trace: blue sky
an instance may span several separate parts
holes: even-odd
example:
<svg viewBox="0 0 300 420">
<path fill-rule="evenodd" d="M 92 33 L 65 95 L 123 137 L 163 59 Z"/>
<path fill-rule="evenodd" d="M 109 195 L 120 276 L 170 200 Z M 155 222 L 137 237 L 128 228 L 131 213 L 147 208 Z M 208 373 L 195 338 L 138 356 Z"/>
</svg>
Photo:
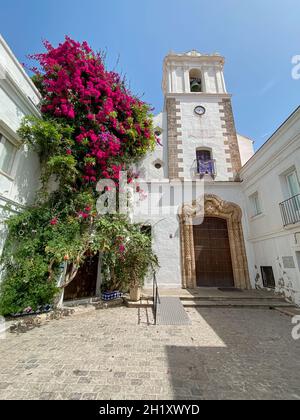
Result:
<svg viewBox="0 0 300 420">
<path fill-rule="evenodd" d="M 13 0 L 7 1 L 1 0 L 1 32 L 21 62 L 26 62 L 26 54 L 41 51 L 41 40 L 46 39 L 57 45 L 66 34 L 78 40 L 87 40 L 94 49 L 108 50 L 107 64 L 112 69 L 118 61 L 117 70 L 126 75 L 132 89 L 135 93 L 144 94 L 144 99 L 153 105 L 158 113 L 164 104 L 161 89 L 162 65 L 163 58 L 169 51 L 182 52 L 194 49 L 204 52 L 219 52 L 226 57 L 225 75 L 228 91 L 233 94 L 233 105 L 238 132 L 255 139 L 257 149 L 300 103 L 300 80 L 294 80 L 291 75 L 292 67 L 291 60 L 294 55 L 300 55 L 300 0 L 116 0 Z"/>
</svg>

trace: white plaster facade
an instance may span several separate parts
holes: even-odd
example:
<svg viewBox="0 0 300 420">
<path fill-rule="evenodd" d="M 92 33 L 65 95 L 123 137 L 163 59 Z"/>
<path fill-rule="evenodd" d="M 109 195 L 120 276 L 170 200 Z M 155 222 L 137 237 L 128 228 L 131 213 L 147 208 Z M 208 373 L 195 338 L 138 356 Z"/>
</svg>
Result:
<svg viewBox="0 0 300 420">
<path fill-rule="evenodd" d="M 39 184 L 40 172 L 39 161 L 38 156 L 21 143 L 17 133 L 22 118 L 26 115 L 40 115 L 37 106 L 40 101 L 40 94 L 25 71 L 12 52 L 5 41 L 0 34 L 0 133 L 1 137 L 0 148 L 0 163 L 1 161 L 0 173 L 0 252 L 2 248 L 5 238 L 5 234 L 3 221 L 8 215 L 5 205 L 10 204 L 15 211 L 33 201 Z M 4 141 L 9 143 L 5 148 Z M 5 156 L 7 162 L 3 162 Z"/>
<path fill-rule="evenodd" d="M 226 162 L 227 156 L 225 152 L 222 122 L 220 118 L 219 106 L 218 104 L 222 97 L 220 94 L 211 95 L 199 94 L 189 94 L 180 98 L 180 109 L 182 125 L 183 153 L 183 161 L 184 177 L 189 179 L 198 177 L 197 170 L 195 149 L 200 148 L 209 148 L 211 151 L 211 156 L 216 162 L 216 181 L 227 181 L 234 174 L 230 170 L 230 163 Z M 206 113 L 200 118 L 194 113 L 194 109 L 199 103 L 200 99 L 201 105 L 205 107 Z M 201 95 L 201 99 L 198 96 Z"/>
<path fill-rule="evenodd" d="M 251 269 L 256 271 L 258 285 L 262 286 L 262 279 L 261 266 L 272 267 L 275 279 L 276 289 L 295 301 L 300 306 L 300 217 L 298 203 L 294 198 L 291 202 L 291 218 L 285 227 L 279 204 L 296 195 L 297 190 L 291 191 L 288 177 L 295 173 L 294 184 L 300 195 L 300 108 L 298 108 L 249 161 L 241 170 L 241 177 L 243 181 L 241 185 L 246 204 L 245 215 L 249 227 L 247 238 L 249 245 L 253 250 L 255 266 Z M 253 206 L 252 198 L 256 193 L 258 198 L 260 214 L 256 215 L 256 210 Z"/>
<path fill-rule="evenodd" d="M 300 109 L 297 110 L 255 155 L 253 141 L 247 137 L 237 134 L 238 145 L 242 167 L 239 171 L 239 182 L 232 181 L 231 165 L 224 144 L 224 128 L 223 121 L 220 117 L 219 106 L 221 99 L 231 97 L 227 93 L 223 75 L 224 60 L 219 56 L 203 56 L 196 52 L 178 55 L 172 54 L 164 60 L 163 91 L 166 99 L 170 97 L 176 98 L 176 116 L 180 118 L 179 137 L 182 145 L 178 155 L 181 160 L 179 164 L 186 182 L 199 179 L 195 165 L 196 152 L 197 148 L 206 148 L 211 150 L 212 158 L 216 160 L 217 172 L 215 179 L 205 180 L 205 194 L 215 194 L 223 200 L 237 204 L 242 210 L 242 223 L 251 287 L 263 287 L 261 267 L 272 267 L 277 290 L 300 305 L 300 223 L 284 227 L 279 204 L 291 196 L 286 180 L 286 174 L 295 170 L 300 181 Z M 159 257 L 160 267 L 157 277 L 161 287 L 178 288 L 182 287 L 181 243 L 178 216 L 167 216 L 144 221 L 152 224 L 153 246 Z M 161 184 L 170 182 L 168 171 L 169 160 L 174 158 L 168 155 L 168 116 L 166 106 L 164 110 L 155 120 L 155 124 L 162 129 L 161 143 L 152 154 L 148 155 L 141 166 L 141 175 L 148 180 L 155 179 Z M 201 93 L 190 93 L 189 70 L 199 67 L 204 82 Z M 263 213 L 253 217 L 251 197 L 257 192 Z M 194 114 L 194 108 L 199 105 L 206 107 L 206 114 L 200 117 Z M 161 161 L 162 165 L 160 169 L 155 168 L 155 161 Z"/>
<path fill-rule="evenodd" d="M 215 194 L 223 200 L 236 203 L 241 207 L 243 214 L 242 224 L 244 232 L 248 234 L 248 224 L 245 216 L 246 212 L 245 201 L 240 182 L 233 181 L 233 174 L 228 153 L 228 146 L 224 141 L 227 129 L 224 125 L 224 120 L 220 105 L 223 98 L 228 100 L 231 96 L 227 92 L 223 74 L 224 59 L 217 54 L 204 56 L 194 51 L 186 54 L 169 54 L 164 61 L 162 86 L 165 97 L 165 105 L 169 97 L 176 99 L 176 116 L 180 121 L 179 138 L 182 143 L 182 149 L 177 156 L 181 160 L 179 164 L 186 186 L 193 181 L 202 185 L 197 169 L 196 158 L 196 150 L 200 148 L 210 150 L 212 159 L 216 161 L 216 176 L 212 179 L 206 179 L 205 186 L 205 194 Z M 172 216 L 168 215 L 144 218 L 144 222 L 152 225 L 153 247 L 159 258 L 160 267 L 157 276 L 160 287 L 171 288 L 182 288 L 181 242 L 178 214 Z M 169 153 L 168 110 L 166 104 L 164 111 L 155 118 L 155 126 L 161 129 L 160 143 L 153 152 L 146 157 L 140 166 L 140 173 L 142 178 L 160 185 L 167 185 L 171 182 L 168 169 L 173 158 Z M 252 141 L 244 136 L 238 136 L 238 143 L 242 160 L 245 163 L 254 153 Z M 191 69 L 198 69 L 201 74 L 202 84 L 202 92 L 196 93 L 190 91 L 190 73 Z M 255 275 L 253 253 L 250 243 L 246 243 L 247 259 L 252 262 L 249 266 L 253 288 L 255 285 Z M 194 109 L 200 105 L 205 107 L 206 113 L 201 116 L 195 114 Z M 161 162 L 161 168 L 155 168 L 155 162 Z"/>
<path fill-rule="evenodd" d="M 163 66 L 163 80 L 162 87 L 164 95 L 171 93 L 176 93 L 180 94 L 185 93 L 190 93 L 190 84 L 189 73 L 191 69 L 196 69 L 201 72 L 203 87 L 203 92 L 214 94 L 222 94 L 226 93 L 226 87 L 223 72 L 224 58 L 217 53 L 210 55 L 203 55 L 194 50 L 184 54 L 179 54 L 171 53 L 166 56 Z"/>
<path fill-rule="evenodd" d="M 254 141 L 247 137 L 240 134 L 237 134 L 238 141 L 241 159 L 241 162 L 243 166 L 248 162 L 253 155 L 254 147 Z"/>
<path fill-rule="evenodd" d="M 300 108 L 295 112 L 254 156 L 252 140 L 235 132 L 233 119 L 227 107 L 231 98 L 227 92 L 223 74 L 224 59 L 217 54 L 202 55 L 194 50 L 186 54 L 169 54 L 164 61 L 163 75 L 164 111 L 154 118 L 154 124 L 159 131 L 160 144 L 138 166 L 141 177 L 155 185 L 164 188 L 175 180 L 171 173 L 177 168 L 178 176 L 190 189 L 193 182 L 202 186 L 195 162 L 197 149 L 209 150 L 216 164 L 216 172 L 213 177 L 205 177 L 205 194 L 215 195 L 225 202 L 231 202 L 240 207 L 242 214 L 242 226 L 251 287 L 263 287 L 261 267 L 272 267 L 277 289 L 300 305 L 300 223 L 283 226 L 279 204 L 292 195 L 287 183 L 287 175 L 294 171 L 299 182 L 300 160 Z M 0 134 L 16 147 L 9 173 L 0 172 L 0 219 L 7 217 L 4 208 L 7 203 L 12 204 L 15 210 L 32 202 L 39 184 L 40 172 L 38 157 L 21 144 L 16 132 L 24 115 L 40 115 L 37 107 L 41 96 L 1 36 L 0 38 Z M 144 223 L 152 225 L 153 247 L 159 258 L 160 267 L 157 276 L 160 287 L 182 288 L 182 241 L 178 214 L 149 216 L 138 219 Z M 197 71 L 202 81 L 201 92 L 190 92 L 190 71 Z M 206 113 L 200 116 L 195 113 L 196 106 L 204 106 Z M 1 224 L 0 251 L 6 234 Z M 258 215 L 253 215 L 253 201 L 255 197 L 256 208 Z M 236 171 L 237 165 L 244 166 Z M 2 153 L 4 149 L 0 149 L 0 162 Z M 168 106 L 171 100 L 173 108 Z"/>
</svg>

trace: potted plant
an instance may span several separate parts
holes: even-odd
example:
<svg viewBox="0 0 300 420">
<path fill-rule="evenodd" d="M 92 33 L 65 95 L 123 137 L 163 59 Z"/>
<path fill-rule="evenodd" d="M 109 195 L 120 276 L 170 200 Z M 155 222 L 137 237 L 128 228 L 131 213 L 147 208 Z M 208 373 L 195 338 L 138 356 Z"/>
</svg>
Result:
<svg viewBox="0 0 300 420">
<path fill-rule="evenodd" d="M 110 219 L 99 218 L 98 223 L 99 227 L 104 224 L 105 226 L 105 235 L 98 245 L 102 250 L 102 272 L 104 281 L 103 286 L 103 291 L 113 292 L 118 291 L 125 293 L 129 292 L 131 301 L 139 301 L 141 297 L 141 292 L 146 276 L 154 272 L 158 264 L 158 260 L 152 249 L 152 244 L 151 235 L 143 232 L 140 225 L 130 223 L 126 217 L 122 216 L 111 216 Z"/>
<path fill-rule="evenodd" d="M 137 231 L 132 232 L 130 238 L 126 244 L 126 249 L 124 257 L 122 269 L 124 278 L 126 280 L 129 287 L 130 299 L 135 302 L 140 301 L 142 289 L 146 276 L 154 272 L 158 264 L 157 258 L 152 249 L 152 244 L 151 237 L 141 232 L 139 228 Z"/>
<path fill-rule="evenodd" d="M 129 289 L 130 295 L 130 300 L 134 302 L 137 302 L 141 300 L 142 288 L 143 284 L 133 282 L 130 286 L 130 291 Z"/>
</svg>

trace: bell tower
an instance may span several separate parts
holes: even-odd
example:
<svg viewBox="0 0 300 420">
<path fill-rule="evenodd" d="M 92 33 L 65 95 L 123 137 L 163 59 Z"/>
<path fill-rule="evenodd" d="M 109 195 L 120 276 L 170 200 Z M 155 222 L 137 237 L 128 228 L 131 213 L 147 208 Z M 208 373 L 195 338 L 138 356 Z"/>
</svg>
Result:
<svg viewBox="0 0 300 420">
<path fill-rule="evenodd" d="M 240 154 L 231 103 L 231 97 L 227 92 L 223 73 L 224 59 L 218 54 L 204 55 L 194 50 L 183 54 L 169 53 L 164 60 L 162 87 L 165 99 L 165 110 L 167 120 L 168 156 L 168 175 L 170 179 L 194 179 L 205 178 L 212 181 L 237 181 L 241 163 Z"/>
</svg>

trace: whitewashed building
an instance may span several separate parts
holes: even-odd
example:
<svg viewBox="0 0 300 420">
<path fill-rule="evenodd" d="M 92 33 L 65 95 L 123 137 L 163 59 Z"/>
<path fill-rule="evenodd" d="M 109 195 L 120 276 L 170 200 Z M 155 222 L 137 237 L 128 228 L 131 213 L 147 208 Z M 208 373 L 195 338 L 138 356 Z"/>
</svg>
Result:
<svg viewBox="0 0 300 420">
<path fill-rule="evenodd" d="M 246 203 L 241 186 L 240 173 L 242 166 L 253 154 L 253 142 L 246 137 L 237 135 L 231 105 L 231 96 L 227 91 L 223 74 L 224 58 L 217 54 L 203 55 L 194 50 L 185 54 L 170 54 L 164 59 L 163 74 L 164 111 L 155 121 L 157 132 L 161 132 L 161 145 L 146 158 L 141 169 L 142 176 L 149 180 L 158 179 L 156 183 L 167 183 L 182 180 L 187 188 L 199 184 L 199 192 L 204 180 L 204 203 L 199 196 L 184 203 L 183 213 L 179 215 L 160 217 L 151 221 L 154 247 L 160 259 L 160 269 L 158 273 L 159 284 L 163 287 L 236 287 L 248 289 L 255 286 L 255 275 L 252 245 L 243 238 L 248 236 L 248 221 L 246 215 Z M 203 206 L 205 207 L 203 224 L 195 223 Z"/>
<path fill-rule="evenodd" d="M 300 110 L 296 111 L 258 152 L 254 155 L 253 140 L 236 133 L 231 104 L 231 95 L 227 92 L 223 72 L 224 59 L 217 54 L 203 55 L 194 50 L 185 54 L 170 54 L 164 59 L 163 74 L 164 111 L 156 117 L 155 122 L 162 146 L 158 145 L 155 151 L 146 158 L 141 168 L 141 176 L 160 185 L 168 184 L 176 179 L 183 180 L 185 185 L 204 181 L 204 203 L 197 197 L 192 201 L 184 202 L 183 215 L 154 217 L 147 220 L 152 226 L 153 245 L 159 257 L 160 265 L 158 280 L 161 287 L 176 288 L 212 287 L 267 288 L 275 289 L 300 305 L 300 191 L 299 182 Z M 200 226 L 194 223 L 201 208 L 204 212 L 204 222 Z"/>
<path fill-rule="evenodd" d="M 272 287 L 300 305 L 300 170 L 300 106 L 257 152 L 240 171 L 240 175 L 243 181 L 241 185 L 247 205 L 246 211 L 249 228 L 247 239 L 253 249 L 256 274 L 255 278 L 258 287 Z"/>
<path fill-rule="evenodd" d="M 256 288 L 275 289 L 300 305 L 300 186 L 299 182 L 300 160 L 300 109 L 296 110 L 255 155 L 252 140 L 236 132 L 231 103 L 231 96 L 227 91 L 223 72 L 224 58 L 217 54 L 210 55 L 192 51 L 184 54 L 170 54 L 165 57 L 163 68 L 163 78 L 164 110 L 155 119 L 155 125 L 161 144 L 138 165 L 141 177 L 145 180 L 151 197 L 161 197 L 161 192 L 173 185 L 173 194 L 179 191 L 183 183 L 188 192 L 197 193 L 184 199 L 175 214 L 146 214 L 136 219 L 151 227 L 153 247 L 158 256 L 160 267 L 156 276 L 160 287 L 178 289 L 183 288 L 210 287 L 247 289 Z M 4 209 L 7 203 L 12 204 L 15 210 L 33 201 L 39 184 L 40 170 L 37 156 L 23 146 L 16 132 L 23 116 L 28 114 L 39 115 L 37 107 L 40 100 L 39 93 L 2 38 L 0 39 L 0 217 L 3 221 L 7 215 Z M 1 229 L 1 247 L 6 236 Z M 205 218 L 200 224 L 201 216 Z"/>
<path fill-rule="evenodd" d="M 33 202 L 39 183 L 40 173 L 39 161 L 38 156 L 24 146 L 17 134 L 22 118 L 26 115 L 40 115 L 37 106 L 40 100 L 40 94 L 23 68 L 14 55 L 5 41 L 0 34 L 0 223 L 0 252 L 5 239 L 4 220 L 9 214 L 6 208 L 8 204 L 12 206 L 12 211 L 17 211 L 28 204 Z"/>
</svg>

